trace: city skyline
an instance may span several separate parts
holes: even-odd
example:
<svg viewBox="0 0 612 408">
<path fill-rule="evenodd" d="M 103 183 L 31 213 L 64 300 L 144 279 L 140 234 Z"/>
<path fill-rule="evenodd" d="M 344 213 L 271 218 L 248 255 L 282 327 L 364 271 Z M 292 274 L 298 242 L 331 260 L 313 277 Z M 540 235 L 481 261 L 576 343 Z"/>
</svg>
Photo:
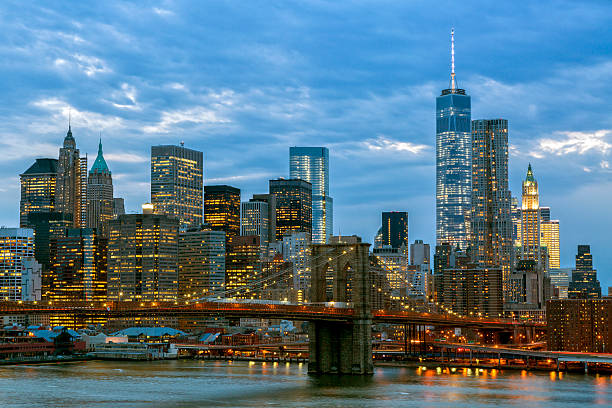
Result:
<svg viewBox="0 0 612 408">
<path fill-rule="evenodd" d="M 591 114 L 587 129 L 579 115 L 589 109 L 589 102 L 581 100 L 579 106 L 558 105 L 562 119 L 551 113 L 555 105 L 538 97 L 526 103 L 524 111 L 497 102 L 492 95 L 513 100 L 541 87 L 552 97 L 563 99 L 565 90 L 551 87 L 554 81 L 568 81 L 586 71 L 591 77 L 573 86 L 586 96 L 596 96 L 594 86 L 605 82 L 608 56 L 601 54 L 599 61 L 574 52 L 560 58 L 559 51 L 546 42 L 545 58 L 557 57 L 555 66 L 546 68 L 529 63 L 510 69 L 477 59 L 479 42 L 492 44 L 476 36 L 470 28 L 449 20 L 419 40 L 436 48 L 421 59 L 424 65 L 418 73 L 399 77 L 404 86 L 393 92 L 397 82 L 387 84 L 367 73 L 366 87 L 355 87 L 355 71 L 345 80 L 334 76 L 327 85 L 314 78 L 298 77 L 292 90 L 264 89 L 256 109 L 275 106 L 280 109 L 265 116 L 267 124 L 279 126 L 267 134 L 261 126 L 253 126 L 242 107 L 234 114 L 227 103 L 241 104 L 258 95 L 249 94 L 249 80 L 233 89 L 227 81 L 218 85 L 193 82 L 170 68 L 165 74 L 140 75 L 128 72 L 87 33 L 74 24 L 60 33 L 82 39 L 65 37 L 70 55 L 57 54 L 47 75 L 62 86 L 61 91 L 47 85 L 28 86 L 27 98 L 20 101 L 27 124 L 2 125 L 2 142 L 10 147 L 17 128 L 32 148 L 14 155 L 0 168 L 5 179 L 2 224 L 18 226 L 18 174 L 23 173 L 38 157 L 55 157 L 67 125 L 67 113 L 72 110 L 72 129 L 82 156 L 87 152 L 94 158 L 100 129 L 118 197 L 126 197 L 127 211 L 135 211 L 148 199 L 147 153 L 152 144 L 177 144 L 184 139 L 187 147 L 205 152 L 205 184 L 228 184 L 242 189 L 243 197 L 266 192 L 267 180 L 287 176 L 286 157 L 289 145 L 317 145 L 330 147 L 330 194 L 336 200 L 334 233 L 355 233 L 371 243 L 378 227 L 380 211 L 408 211 L 411 215 L 410 243 L 416 238 L 434 244 L 433 184 L 433 99 L 448 80 L 448 29 L 455 24 L 460 85 L 473 97 L 473 119 L 500 117 L 509 118 L 510 160 L 510 191 L 517 197 L 527 161 L 531 161 L 541 186 L 541 201 L 553 208 L 555 218 L 561 221 L 561 267 L 571 267 L 577 243 L 591 245 L 602 285 L 609 286 L 611 263 L 600 226 L 610 222 L 604 206 L 610 193 L 609 172 L 605 165 L 609 153 L 610 119 Z M 527 62 L 535 47 L 527 39 L 496 31 L 498 37 L 516 42 L 508 50 L 508 57 Z M 107 91 L 106 101 L 86 102 L 71 91 L 77 78 Z M 418 52 L 423 47 L 397 33 L 388 35 L 395 39 L 385 53 Z M 347 113 L 352 102 L 361 110 L 370 106 L 384 117 L 371 123 Z M 380 177 L 400 174 L 400 170 L 423 180 L 412 186 L 398 187 Z M 178 20 L 187 18 L 182 10 L 175 9 L 164 15 L 151 10 L 151 18 L 159 18 L 163 27 L 175 26 Z M 412 64 L 407 60 L 382 59 L 372 71 L 407 69 Z M 341 107 L 341 122 L 349 127 L 341 133 L 325 110 Z M 331 101 L 320 111 L 311 107 L 331 95 L 340 100 L 336 106 Z M 275 77 L 286 78 L 291 70 L 275 62 Z M 152 88 L 148 81 L 161 75 L 168 88 Z M 553 28 L 547 25 L 538 32 L 543 37 L 555 37 Z M 586 29 L 571 25 L 567 29 L 589 43 L 581 34 Z M 250 128 L 262 144 L 248 144 Z M 542 83 L 523 82 L 533 71 Z M 68 17 L 74 22 L 83 10 L 77 7 Z M 407 97 L 410 93 L 416 94 L 417 111 Z M 290 115 L 298 118 L 298 124 L 287 126 Z M 357 158 L 366 168 L 361 170 L 352 164 Z M 422 126 L 398 117 L 406 114 Z M 163 105 L 153 99 L 162 94 L 166 99 Z M 11 122 L 11 112 L 6 111 L 3 122 Z M 352 131 L 359 127 L 354 142 L 349 141 Z M 214 143 L 212 136 L 230 136 Z M 424 75 L 425 66 L 432 68 L 432 74 Z M 321 116 L 322 124 L 309 120 Z M 127 141 L 125 134 L 139 136 Z M 248 163 L 245 168 L 239 165 L 240 159 Z M 328 94 L 335 87 L 340 88 L 336 94 Z M 51 24 L 47 30 L 58 33 Z M 533 145 L 526 139 L 533 134 Z M 582 219 L 574 219 L 580 210 Z M 319 130 L 321 135 L 309 140 Z M 330 65 L 340 66 L 336 59 Z M 369 191 L 358 188 L 365 185 Z"/>
</svg>

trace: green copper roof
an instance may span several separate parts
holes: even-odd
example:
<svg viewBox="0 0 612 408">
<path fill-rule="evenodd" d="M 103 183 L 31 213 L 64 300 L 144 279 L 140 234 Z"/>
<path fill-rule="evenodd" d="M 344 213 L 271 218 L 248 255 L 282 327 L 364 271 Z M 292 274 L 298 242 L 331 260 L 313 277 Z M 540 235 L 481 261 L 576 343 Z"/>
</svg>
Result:
<svg viewBox="0 0 612 408">
<path fill-rule="evenodd" d="M 97 157 L 96 158 L 91 168 L 90 173 L 106 173 L 110 174 L 111 173 L 103 156 L 101 139 L 100 139 Z"/>
<path fill-rule="evenodd" d="M 527 181 L 535 182 L 535 178 L 534 178 L 531 166 L 531 164 L 529 164 L 527 173 L 526 180 Z"/>
</svg>

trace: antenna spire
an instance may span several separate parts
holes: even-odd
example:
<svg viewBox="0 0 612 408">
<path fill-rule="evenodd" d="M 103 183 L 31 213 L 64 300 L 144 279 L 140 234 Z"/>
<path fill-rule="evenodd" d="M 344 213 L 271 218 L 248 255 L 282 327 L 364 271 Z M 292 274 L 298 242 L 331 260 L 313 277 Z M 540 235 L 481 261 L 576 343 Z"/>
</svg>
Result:
<svg viewBox="0 0 612 408">
<path fill-rule="evenodd" d="M 71 129 L 71 108 L 69 108 L 69 132 Z"/>
<path fill-rule="evenodd" d="M 455 61 L 454 40 L 454 28 L 452 28 L 451 31 L 451 90 L 455 90 L 456 89 L 455 70 Z"/>
</svg>

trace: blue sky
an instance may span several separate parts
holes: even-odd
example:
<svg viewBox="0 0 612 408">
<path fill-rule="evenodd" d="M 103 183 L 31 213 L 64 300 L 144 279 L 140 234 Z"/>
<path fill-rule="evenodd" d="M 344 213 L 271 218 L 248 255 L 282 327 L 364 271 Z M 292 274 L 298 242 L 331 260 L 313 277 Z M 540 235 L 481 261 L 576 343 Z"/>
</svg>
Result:
<svg viewBox="0 0 612 408">
<path fill-rule="evenodd" d="M 0 5 L 0 70 L 2 103 L 0 107 L 0 223 L 9 226 L 18 225 L 19 175 L 38 157 L 57 157 L 71 109 L 74 136 L 81 151 L 88 153 L 92 164 L 101 132 L 106 159 L 113 173 L 116 196 L 125 197 L 127 210 L 137 211 L 149 198 L 149 146 L 180 143 L 205 152 L 205 184 L 231 184 L 242 189 L 244 199 L 267 190 L 268 179 L 288 175 L 288 148 L 293 145 L 322 145 L 330 147 L 331 194 L 335 201 L 334 231 L 372 239 L 380 223 L 381 210 L 407 210 L 410 214 L 410 238 L 434 242 L 435 190 L 435 97 L 449 84 L 449 28 L 456 27 L 457 81 L 472 97 L 472 119 L 501 117 L 510 120 L 510 190 L 520 196 L 520 183 L 530 161 L 540 185 L 541 204 L 552 207 L 552 217 L 560 220 L 562 267 L 572 267 L 577 243 L 590 243 L 602 286 L 612 285 L 612 253 L 609 249 L 612 193 L 612 110 L 609 98 L 612 93 L 612 3 L 608 1 L 469 2 L 463 1 L 213 1 L 75 2 L 45 1 L 39 5 L 7 0 Z"/>
</svg>

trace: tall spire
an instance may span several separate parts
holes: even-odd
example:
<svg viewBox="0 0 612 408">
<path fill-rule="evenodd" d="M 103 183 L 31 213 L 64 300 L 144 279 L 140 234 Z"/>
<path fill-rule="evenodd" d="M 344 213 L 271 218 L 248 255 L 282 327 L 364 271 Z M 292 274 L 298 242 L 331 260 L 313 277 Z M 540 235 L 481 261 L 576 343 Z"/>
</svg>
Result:
<svg viewBox="0 0 612 408">
<path fill-rule="evenodd" d="M 71 130 L 71 110 L 69 110 L 69 127 L 66 135 L 64 140 L 63 147 L 66 148 L 76 149 L 76 143 Z"/>
<path fill-rule="evenodd" d="M 526 181 L 529 181 L 534 182 L 535 180 L 534 176 L 533 175 L 531 164 L 529 163 L 527 172 Z"/>
<path fill-rule="evenodd" d="M 455 71 L 455 61 L 454 40 L 454 28 L 452 28 L 451 31 L 451 82 L 450 87 L 453 92 L 456 88 Z"/>
<path fill-rule="evenodd" d="M 100 138 L 97 157 L 96 158 L 93 165 L 90 171 L 90 173 L 104 173 L 111 174 L 111 173 L 109 169 L 103 156 L 102 145 L 101 138 Z"/>
</svg>

